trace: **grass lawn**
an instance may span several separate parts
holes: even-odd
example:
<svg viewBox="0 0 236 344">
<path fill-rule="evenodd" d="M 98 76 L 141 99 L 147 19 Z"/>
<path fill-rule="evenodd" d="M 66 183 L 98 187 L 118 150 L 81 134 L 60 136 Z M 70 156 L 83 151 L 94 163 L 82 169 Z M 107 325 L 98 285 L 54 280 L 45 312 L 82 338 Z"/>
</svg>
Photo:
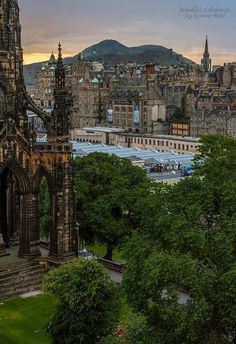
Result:
<svg viewBox="0 0 236 344">
<path fill-rule="evenodd" d="M 85 245 L 86 249 L 93 252 L 98 254 L 99 255 L 104 256 L 106 253 L 106 246 L 102 244 L 98 243 L 94 243 L 96 244 L 91 244 Z M 113 260 L 125 264 L 126 262 L 123 255 L 124 254 L 123 251 L 115 248 L 114 250 L 113 248 Z"/>
<path fill-rule="evenodd" d="M 5 303 L 0 305 L 0 344 L 50 344 L 45 332 L 45 325 L 49 317 L 49 315 L 52 311 L 55 304 L 53 297 L 44 295 L 40 295 L 40 296 L 24 299 L 19 298 L 5 302 Z"/>
<path fill-rule="evenodd" d="M 0 344 L 49 344 L 49 340 L 45 332 L 45 324 L 47 323 L 49 316 L 52 312 L 55 305 L 55 300 L 52 296 L 44 295 L 40 295 L 40 296 L 24 299 L 19 298 L 7 301 L 0 305 Z M 126 302 L 125 297 L 122 297 L 121 302 L 121 308 L 120 321 L 126 321 L 133 314 Z"/>
</svg>

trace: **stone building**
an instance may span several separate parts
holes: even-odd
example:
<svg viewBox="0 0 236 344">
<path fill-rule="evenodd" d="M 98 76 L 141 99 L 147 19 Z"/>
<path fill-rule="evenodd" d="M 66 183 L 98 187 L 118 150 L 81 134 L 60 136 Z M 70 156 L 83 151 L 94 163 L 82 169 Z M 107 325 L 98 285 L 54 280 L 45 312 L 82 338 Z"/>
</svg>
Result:
<svg viewBox="0 0 236 344">
<path fill-rule="evenodd" d="M 135 74 L 128 77 L 121 76 L 123 77 L 114 76 L 111 82 L 109 96 L 107 102 L 107 107 L 105 123 L 104 124 L 108 126 L 114 126 L 130 132 L 143 133 L 169 133 L 169 126 L 166 120 L 166 104 L 157 85 L 155 78 L 155 74 L 153 74 L 154 68 L 150 68 L 153 66 L 146 66 L 146 71 L 142 73 L 141 78 Z"/>
<path fill-rule="evenodd" d="M 55 72 L 57 64 L 57 61 L 52 51 L 49 61 L 42 64 L 41 70 L 38 74 L 36 80 L 35 91 L 34 98 L 33 98 L 37 105 L 45 111 L 45 112 L 50 113 L 52 112 L 54 105 L 54 99 L 55 77 Z M 66 87 L 70 92 L 71 86 L 71 66 L 67 65 L 65 68 L 66 78 Z M 32 90 L 30 86 L 29 91 Z"/>
<path fill-rule="evenodd" d="M 127 133 L 123 131 L 116 128 L 98 127 L 94 128 L 76 129 L 71 132 L 71 139 L 80 142 L 88 142 L 96 144 L 102 144 L 119 146 L 126 147 L 134 147 L 144 149 L 151 149 L 156 150 L 160 152 L 166 152 L 173 151 L 180 154 L 195 154 L 198 152 L 199 142 L 199 138 L 187 137 L 181 137 L 174 135 L 165 135 L 139 134 Z"/>
<path fill-rule="evenodd" d="M 190 132 L 191 136 L 196 137 L 207 134 L 223 134 L 232 136 L 236 137 L 236 112 L 232 112 L 229 110 L 214 110 L 210 111 L 204 110 L 197 110 L 194 114 L 190 119 Z"/>
<path fill-rule="evenodd" d="M 57 64 L 55 70 L 55 86 L 54 90 L 55 106 L 51 115 L 44 112 L 34 103 L 27 93 L 23 78 L 23 56 L 21 44 L 21 28 L 19 20 L 19 9 L 17 0 L 1 0 L 0 5 L 1 20 L 0 29 L 0 41 L 1 45 L 0 58 L 0 232 L 3 242 L 0 237 L 0 256 L 5 254 L 5 247 L 14 242 L 19 244 L 18 257 L 32 258 L 40 255 L 39 216 L 39 194 L 41 179 L 45 177 L 49 186 L 51 224 L 49 256 L 53 259 L 60 260 L 66 259 L 77 254 L 77 231 L 75 227 L 72 160 L 73 156 L 72 146 L 69 142 L 69 125 L 67 101 L 67 92 L 65 86 L 65 71 L 62 61 L 61 48 L 60 44 Z M 27 110 L 31 110 L 39 116 L 45 123 L 48 135 L 48 143 L 37 143 L 34 128 L 28 123 Z"/>
<path fill-rule="evenodd" d="M 82 128 L 88 126 L 95 126 L 100 124 L 103 120 L 105 116 L 105 104 L 108 94 L 108 87 L 104 79 L 104 75 L 101 63 L 91 63 L 80 58 L 77 62 L 72 64 L 71 69 L 71 94 L 73 101 L 71 112 L 71 128 Z"/>
</svg>

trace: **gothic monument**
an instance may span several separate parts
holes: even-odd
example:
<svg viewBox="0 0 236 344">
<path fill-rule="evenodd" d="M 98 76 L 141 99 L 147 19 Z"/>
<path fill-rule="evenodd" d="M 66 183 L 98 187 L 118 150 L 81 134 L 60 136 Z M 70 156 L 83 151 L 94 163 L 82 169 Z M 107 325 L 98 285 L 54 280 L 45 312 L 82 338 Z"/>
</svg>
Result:
<svg viewBox="0 0 236 344">
<path fill-rule="evenodd" d="M 67 101 L 67 92 L 65 88 L 65 72 L 62 61 L 61 46 L 59 45 L 59 51 L 56 72 L 55 70 L 56 84 L 54 92 L 55 106 L 52 115 L 47 114 L 37 107 L 27 94 L 23 77 L 23 53 L 21 45 L 21 28 L 19 18 L 18 0 L 0 0 L 0 235 L 0 256 L 5 254 L 5 249 L 11 241 L 19 244 L 19 257 L 34 257 L 40 255 L 39 218 L 39 196 L 40 184 L 43 177 L 47 179 L 50 197 L 50 212 L 51 224 L 49 256 L 60 260 L 66 259 L 76 254 L 77 250 L 77 235 L 74 217 L 73 170 L 72 146 L 69 142 L 69 125 Z M 26 110 L 31 110 L 43 120 L 47 128 L 47 142 L 43 143 L 36 142 L 36 137 L 33 127 L 29 123 Z"/>
</svg>

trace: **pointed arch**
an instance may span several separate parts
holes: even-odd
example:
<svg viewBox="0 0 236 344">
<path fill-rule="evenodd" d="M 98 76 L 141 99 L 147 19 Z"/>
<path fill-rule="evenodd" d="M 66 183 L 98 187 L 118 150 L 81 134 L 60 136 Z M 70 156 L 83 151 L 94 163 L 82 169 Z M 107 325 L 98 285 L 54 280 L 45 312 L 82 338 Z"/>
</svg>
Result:
<svg viewBox="0 0 236 344">
<path fill-rule="evenodd" d="M 54 193 L 55 189 L 55 184 L 52 176 L 48 170 L 44 166 L 40 166 L 36 172 L 33 179 L 33 190 L 37 193 L 39 192 L 40 188 L 40 184 L 43 177 L 45 177 L 47 181 L 50 193 Z"/>
<path fill-rule="evenodd" d="M 25 171 L 16 159 L 7 159 L 0 168 L 0 177 L 6 169 L 8 169 L 12 172 L 16 179 L 18 183 L 18 187 L 20 192 L 28 192 L 30 189 L 31 184 L 30 179 Z"/>
</svg>

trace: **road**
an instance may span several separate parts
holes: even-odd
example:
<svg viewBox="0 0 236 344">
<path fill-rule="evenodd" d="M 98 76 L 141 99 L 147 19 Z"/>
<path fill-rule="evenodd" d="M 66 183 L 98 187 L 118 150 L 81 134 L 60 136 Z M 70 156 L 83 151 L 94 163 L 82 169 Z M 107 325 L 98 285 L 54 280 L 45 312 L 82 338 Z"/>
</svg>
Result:
<svg viewBox="0 0 236 344">
<path fill-rule="evenodd" d="M 121 284 L 122 278 L 122 274 L 119 272 L 113 270 L 107 269 L 107 270 L 110 275 L 111 279 L 114 283 Z"/>
</svg>

